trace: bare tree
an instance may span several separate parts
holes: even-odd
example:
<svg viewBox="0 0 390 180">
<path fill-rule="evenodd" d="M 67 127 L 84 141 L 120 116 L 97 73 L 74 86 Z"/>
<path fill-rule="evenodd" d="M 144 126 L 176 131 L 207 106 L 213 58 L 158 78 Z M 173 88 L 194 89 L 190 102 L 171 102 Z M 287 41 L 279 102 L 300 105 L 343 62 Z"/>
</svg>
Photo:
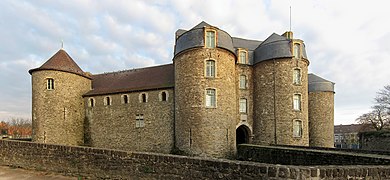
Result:
<svg viewBox="0 0 390 180">
<path fill-rule="evenodd" d="M 377 97 L 375 99 L 376 105 L 379 105 L 384 107 L 385 108 L 386 108 L 387 113 L 390 113 L 390 85 L 388 85 L 383 88 L 385 89 L 381 89 L 378 93 L 377 91 Z"/>
<path fill-rule="evenodd" d="M 10 121 L 8 130 L 8 134 L 13 136 L 16 137 L 20 137 L 31 136 L 32 128 L 32 124 L 31 119 L 19 118 L 12 118 Z"/>
</svg>

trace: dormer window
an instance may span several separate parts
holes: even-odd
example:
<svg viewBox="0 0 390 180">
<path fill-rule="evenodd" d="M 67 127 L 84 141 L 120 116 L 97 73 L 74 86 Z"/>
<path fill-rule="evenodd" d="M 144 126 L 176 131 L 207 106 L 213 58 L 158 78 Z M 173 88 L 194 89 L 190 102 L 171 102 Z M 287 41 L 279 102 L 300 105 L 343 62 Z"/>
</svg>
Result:
<svg viewBox="0 0 390 180">
<path fill-rule="evenodd" d="M 215 48 L 216 44 L 216 40 L 215 31 L 211 30 L 206 30 L 205 33 L 205 47 L 208 48 Z"/>
<path fill-rule="evenodd" d="M 294 43 L 293 50 L 294 48 L 293 54 L 294 52 L 294 57 L 296 58 L 300 58 L 301 56 L 301 47 L 299 43 Z"/>
<path fill-rule="evenodd" d="M 48 78 L 47 81 L 47 89 L 50 90 L 54 90 L 54 79 L 50 78 Z"/>
<path fill-rule="evenodd" d="M 240 50 L 239 53 L 239 63 L 242 64 L 247 64 L 247 52 L 244 50 Z"/>
</svg>

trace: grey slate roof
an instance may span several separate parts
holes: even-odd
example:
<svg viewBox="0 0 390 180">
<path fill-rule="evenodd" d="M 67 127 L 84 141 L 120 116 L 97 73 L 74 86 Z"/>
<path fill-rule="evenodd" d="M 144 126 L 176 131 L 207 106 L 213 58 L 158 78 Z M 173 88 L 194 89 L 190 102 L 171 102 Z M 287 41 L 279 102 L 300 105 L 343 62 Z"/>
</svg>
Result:
<svg viewBox="0 0 390 180">
<path fill-rule="evenodd" d="M 292 57 L 292 54 L 290 48 L 290 40 L 289 40 L 285 37 L 273 33 L 272 35 L 268 37 L 265 41 L 260 44 L 259 46 L 255 51 L 254 64 L 258 63 L 259 62 L 272 59 L 288 57 Z"/>
<path fill-rule="evenodd" d="M 316 75 L 311 73 L 309 73 L 308 76 L 308 88 L 309 92 L 334 92 L 334 83 Z"/>
</svg>

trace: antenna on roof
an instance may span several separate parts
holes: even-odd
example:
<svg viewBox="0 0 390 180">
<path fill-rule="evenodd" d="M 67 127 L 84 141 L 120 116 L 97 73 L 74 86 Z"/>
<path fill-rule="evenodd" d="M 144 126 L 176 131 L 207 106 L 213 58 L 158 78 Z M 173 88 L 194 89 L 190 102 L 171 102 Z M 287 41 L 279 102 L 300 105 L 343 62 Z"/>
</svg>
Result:
<svg viewBox="0 0 390 180">
<path fill-rule="evenodd" d="M 291 30 L 291 3 L 290 5 L 290 32 Z"/>
<path fill-rule="evenodd" d="M 61 40 L 61 49 L 65 48 L 64 47 L 64 42 L 65 41 Z"/>
</svg>

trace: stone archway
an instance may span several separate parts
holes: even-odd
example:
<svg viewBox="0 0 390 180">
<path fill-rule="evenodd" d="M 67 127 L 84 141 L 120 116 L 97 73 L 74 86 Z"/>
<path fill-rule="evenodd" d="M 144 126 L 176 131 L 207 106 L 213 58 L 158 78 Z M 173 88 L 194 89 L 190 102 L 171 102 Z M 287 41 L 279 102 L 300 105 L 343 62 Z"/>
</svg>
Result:
<svg viewBox="0 0 390 180">
<path fill-rule="evenodd" d="M 250 135 L 250 130 L 246 125 L 243 125 L 239 126 L 236 130 L 236 144 L 239 145 L 237 144 L 249 143 Z"/>
</svg>

